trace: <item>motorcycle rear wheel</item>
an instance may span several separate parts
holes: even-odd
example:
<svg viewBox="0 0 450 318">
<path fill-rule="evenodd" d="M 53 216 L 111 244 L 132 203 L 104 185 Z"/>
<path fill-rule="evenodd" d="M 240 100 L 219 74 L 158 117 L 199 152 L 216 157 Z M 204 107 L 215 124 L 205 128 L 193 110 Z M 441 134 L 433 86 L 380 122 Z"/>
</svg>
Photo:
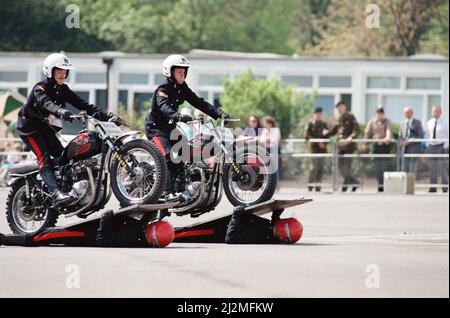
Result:
<svg viewBox="0 0 450 318">
<path fill-rule="evenodd" d="M 13 184 L 7 198 L 6 207 L 6 214 L 8 225 L 14 234 L 30 235 L 31 236 L 38 234 L 47 228 L 52 227 L 56 225 L 59 214 L 54 208 L 46 208 L 45 212 L 37 211 L 31 207 L 27 207 L 24 198 L 26 185 L 25 180 L 21 179 Z"/>
</svg>

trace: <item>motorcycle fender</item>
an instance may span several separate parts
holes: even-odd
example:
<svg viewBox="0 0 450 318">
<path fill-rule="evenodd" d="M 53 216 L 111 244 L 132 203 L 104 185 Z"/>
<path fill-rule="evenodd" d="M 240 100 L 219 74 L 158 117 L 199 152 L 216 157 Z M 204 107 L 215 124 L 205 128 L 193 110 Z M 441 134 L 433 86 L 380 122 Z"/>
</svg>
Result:
<svg viewBox="0 0 450 318">
<path fill-rule="evenodd" d="M 10 187 L 21 179 L 23 178 L 21 177 L 11 177 L 7 184 L 8 186 L 9 187 Z"/>
<path fill-rule="evenodd" d="M 131 140 L 140 138 L 141 132 L 137 131 L 129 131 L 127 132 L 126 132 L 119 137 L 118 140 L 124 140 L 130 137 L 131 137 Z"/>
</svg>

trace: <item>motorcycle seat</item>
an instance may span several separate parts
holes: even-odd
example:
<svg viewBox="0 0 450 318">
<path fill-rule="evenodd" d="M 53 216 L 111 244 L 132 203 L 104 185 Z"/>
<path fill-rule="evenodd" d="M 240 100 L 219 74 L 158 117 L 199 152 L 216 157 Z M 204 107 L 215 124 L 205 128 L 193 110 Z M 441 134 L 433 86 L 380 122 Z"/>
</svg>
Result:
<svg viewBox="0 0 450 318">
<path fill-rule="evenodd" d="M 27 161 L 12 165 L 9 171 L 10 174 L 25 174 L 39 169 L 38 164 L 39 163 L 35 160 L 31 161 Z"/>
</svg>

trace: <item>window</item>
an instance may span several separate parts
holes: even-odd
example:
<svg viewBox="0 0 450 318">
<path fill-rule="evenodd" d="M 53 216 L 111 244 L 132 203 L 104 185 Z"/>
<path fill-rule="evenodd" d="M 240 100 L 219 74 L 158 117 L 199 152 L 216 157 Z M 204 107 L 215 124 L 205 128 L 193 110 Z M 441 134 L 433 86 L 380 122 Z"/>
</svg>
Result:
<svg viewBox="0 0 450 318">
<path fill-rule="evenodd" d="M 350 111 L 351 111 L 352 107 L 352 94 L 340 94 L 340 101 L 343 101 L 347 107 L 347 110 Z"/>
<path fill-rule="evenodd" d="M 222 79 L 223 75 L 216 75 L 204 74 L 200 74 L 199 77 L 199 85 L 210 86 L 221 86 L 222 84 Z"/>
<path fill-rule="evenodd" d="M 396 89 L 400 89 L 400 77 L 376 77 L 372 76 L 367 78 L 367 88 L 381 88 Z"/>
<path fill-rule="evenodd" d="M 427 112 L 426 117 L 431 116 L 431 110 L 433 106 L 442 106 L 441 104 L 442 100 L 441 99 L 441 95 L 429 95 L 428 98 Z"/>
<path fill-rule="evenodd" d="M 133 104 L 134 108 L 133 107 L 134 112 L 139 114 L 143 114 L 148 112 L 151 106 L 151 102 L 153 94 L 151 93 L 139 93 L 139 92 L 134 94 L 134 100 Z"/>
<path fill-rule="evenodd" d="M 202 98 L 207 101 L 209 100 L 209 95 L 208 91 L 198 91 L 198 96 Z"/>
<path fill-rule="evenodd" d="M 352 78 L 350 77 L 336 76 L 321 76 L 319 79 L 319 86 L 327 88 L 327 87 L 334 88 L 347 88 L 352 86 Z"/>
<path fill-rule="evenodd" d="M 384 107 L 386 115 L 392 122 L 396 123 L 400 123 L 404 118 L 403 111 L 406 106 L 413 108 L 415 118 L 422 118 L 423 114 L 423 96 L 394 95 L 390 95 L 388 96 L 382 96 L 382 104 Z M 373 115 L 375 110 L 373 110 L 372 115 Z"/>
<path fill-rule="evenodd" d="M 136 73 L 123 73 L 119 74 L 119 84 L 131 84 L 144 85 L 148 85 L 149 80 L 148 75 L 149 74 L 140 73 L 142 74 Z"/>
<path fill-rule="evenodd" d="M 378 104 L 378 95 L 374 94 L 367 94 L 366 97 L 366 122 L 367 122 L 372 118 L 374 117 L 375 111 Z"/>
<path fill-rule="evenodd" d="M 28 91 L 28 89 L 23 87 L 19 88 L 18 89 L 18 93 L 22 95 L 23 96 L 27 97 Z"/>
<path fill-rule="evenodd" d="M 84 128 L 82 124 L 78 121 L 74 121 L 72 122 L 64 122 L 64 128 L 62 134 L 74 135 L 76 134 Z M 87 91 L 76 91 L 75 94 L 76 94 L 81 98 L 86 101 L 89 101 L 89 92 Z M 66 107 L 71 111 L 76 114 L 80 112 L 80 110 L 79 110 L 72 105 L 68 103 L 66 103 Z"/>
<path fill-rule="evenodd" d="M 106 90 L 102 89 L 98 89 L 94 92 L 96 93 L 96 97 L 95 102 L 96 106 L 100 107 L 104 110 L 107 110 L 108 105 L 107 104 L 107 99 Z"/>
<path fill-rule="evenodd" d="M 314 105 L 314 107 L 322 107 L 323 111 L 324 117 L 328 120 L 333 118 L 334 110 L 334 95 L 318 95 L 316 101 Z"/>
<path fill-rule="evenodd" d="M 441 82 L 440 78 L 407 78 L 407 89 L 420 89 L 431 90 L 429 89 L 440 90 L 441 88 Z"/>
<path fill-rule="evenodd" d="M 154 79 L 155 86 L 156 85 L 160 85 L 166 82 L 166 77 L 160 74 L 155 74 Z"/>
<path fill-rule="evenodd" d="M 292 84 L 298 87 L 312 87 L 313 83 L 313 77 L 311 76 L 282 76 L 281 79 L 282 82 L 286 84 Z"/>
<path fill-rule="evenodd" d="M 0 82 L 25 82 L 27 81 L 28 73 L 26 72 L 16 72 L 4 71 L 0 71 Z"/>
<path fill-rule="evenodd" d="M 76 75 L 76 79 L 77 83 L 106 83 L 106 74 L 104 73 L 77 73 Z"/>
<path fill-rule="evenodd" d="M 128 90 L 119 90 L 118 97 L 119 102 L 119 106 L 126 107 L 128 106 Z"/>
<path fill-rule="evenodd" d="M 217 107 L 220 107 L 221 106 L 220 101 L 220 99 L 221 93 L 214 93 L 213 96 L 213 105 Z"/>
</svg>

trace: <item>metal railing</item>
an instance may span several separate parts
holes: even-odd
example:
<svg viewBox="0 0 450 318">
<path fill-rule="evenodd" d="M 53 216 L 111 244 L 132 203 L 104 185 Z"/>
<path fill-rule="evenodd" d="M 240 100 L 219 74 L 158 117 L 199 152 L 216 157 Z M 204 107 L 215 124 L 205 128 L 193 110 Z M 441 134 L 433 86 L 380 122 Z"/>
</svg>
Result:
<svg viewBox="0 0 450 318">
<path fill-rule="evenodd" d="M 292 169 L 294 174 L 290 179 L 294 179 L 308 176 L 307 169 L 310 173 L 311 164 L 314 159 L 323 159 L 324 181 L 318 182 L 310 182 L 306 179 L 300 183 L 307 187 L 319 187 L 330 188 L 331 191 L 337 191 L 343 186 L 352 187 L 357 186 L 363 190 L 368 183 L 365 179 L 373 179 L 373 174 L 368 173 L 368 168 L 372 169 L 370 161 L 378 159 L 390 160 L 390 171 L 405 171 L 405 159 L 416 159 L 418 167 L 416 172 L 416 182 L 415 186 L 417 189 L 428 188 L 448 188 L 447 184 L 443 182 L 441 183 L 423 182 L 424 179 L 429 179 L 429 172 L 424 161 L 432 159 L 440 160 L 445 160 L 447 164 L 445 168 L 448 176 L 448 161 L 449 157 L 448 152 L 439 154 L 433 153 L 427 153 L 427 149 L 425 145 L 431 142 L 436 143 L 448 143 L 448 139 L 431 140 L 427 139 L 390 140 L 392 145 L 390 153 L 368 153 L 367 150 L 363 152 L 357 149 L 354 153 L 339 154 L 339 144 L 346 140 L 319 139 L 289 138 L 281 140 L 281 160 L 283 160 L 283 169 L 286 170 L 285 164 L 288 163 L 296 169 Z M 343 182 L 339 167 L 343 160 L 352 160 L 357 159 L 352 164 L 351 170 L 357 174 L 363 180 L 357 184 L 347 182 Z M 323 143 L 328 147 L 327 152 L 321 153 L 313 153 L 307 150 L 306 146 L 315 143 Z M 9 154 L 26 156 L 33 159 L 33 153 L 24 151 L 19 152 L 6 149 L 0 151 L 0 157 L 5 158 Z M 422 145 L 422 151 L 415 153 L 405 153 L 405 140 L 410 144 L 417 143 Z M 20 138 L 0 138 L 0 150 L 5 145 L 9 144 L 10 149 L 14 143 L 24 144 Z M 352 141 L 355 145 L 383 143 L 385 140 L 369 139 L 353 139 Z M 303 160 L 297 167 L 295 163 L 288 162 L 294 160 Z M 296 150 L 299 145 L 301 149 Z"/>
<path fill-rule="evenodd" d="M 378 158 L 378 164 L 381 161 L 390 166 L 388 171 L 405 171 L 404 166 L 405 158 L 416 158 L 420 160 L 433 159 L 447 160 L 446 171 L 445 171 L 448 176 L 448 162 L 449 157 L 448 153 L 436 154 L 425 153 L 427 148 L 424 147 L 424 151 L 420 153 L 405 153 L 404 148 L 405 148 L 404 141 L 392 140 L 389 153 L 378 153 L 368 152 L 368 149 L 362 152 L 357 145 L 364 144 L 381 144 L 385 141 L 381 139 L 352 139 L 356 149 L 353 153 L 339 153 L 339 144 L 347 142 L 344 140 L 334 141 L 330 139 L 309 139 L 293 138 L 282 140 L 282 150 L 283 166 L 291 160 L 301 159 L 322 158 L 329 161 L 326 165 L 331 169 L 328 169 L 328 177 L 325 182 L 313 183 L 303 180 L 300 184 L 306 184 L 307 187 L 330 187 L 333 192 L 339 190 L 343 185 L 350 188 L 359 186 L 363 191 L 366 184 L 365 179 L 369 179 L 368 166 L 373 170 L 374 163 Z M 339 165 L 343 160 L 352 160 L 356 159 L 352 166 L 353 171 L 362 171 L 362 182 L 354 183 L 341 181 L 342 177 L 340 176 Z M 308 152 L 305 146 L 316 143 L 327 143 L 328 149 L 327 153 L 314 153 Z M 431 183 L 416 182 L 415 186 L 417 189 L 424 188 L 447 188 L 448 184 L 444 182 L 440 183 Z M 432 142 L 437 143 L 448 143 L 448 139 L 437 140 L 423 139 L 408 139 L 409 144 L 419 142 L 424 144 Z M 416 174 L 416 180 L 422 182 L 424 178 L 429 178 L 429 170 L 426 174 L 422 171 L 420 174 Z M 303 149 L 295 151 L 296 145 L 301 145 Z M 370 179 L 374 177 L 372 172 Z M 303 170 L 301 174 L 306 175 Z"/>
</svg>

